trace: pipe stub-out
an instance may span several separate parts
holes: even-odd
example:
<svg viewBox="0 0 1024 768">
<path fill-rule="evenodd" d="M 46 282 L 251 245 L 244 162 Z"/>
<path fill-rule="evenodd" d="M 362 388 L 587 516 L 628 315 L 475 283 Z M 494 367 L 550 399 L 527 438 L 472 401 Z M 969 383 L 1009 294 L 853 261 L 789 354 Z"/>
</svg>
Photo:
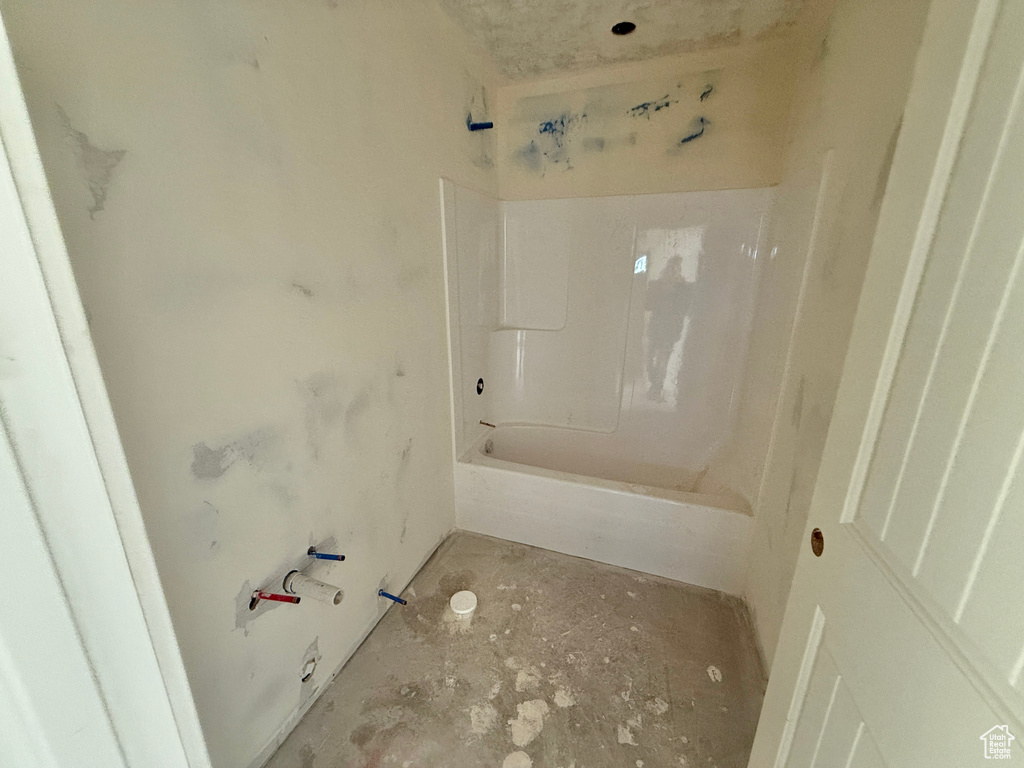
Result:
<svg viewBox="0 0 1024 768">
<path fill-rule="evenodd" d="M 477 606 L 477 597 L 472 591 L 464 590 L 454 594 L 450 600 L 450 606 L 454 613 L 458 615 L 466 615 L 472 613 Z"/>
<path fill-rule="evenodd" d="M 337 587 L 309 577 L 298 571 L 291 571 L 284 577 L 283 588 L 286 593 L 306 597 L 326 603 L 334 605 L 340 604 L 343 598 L 343 591 Z"/>
</svg>

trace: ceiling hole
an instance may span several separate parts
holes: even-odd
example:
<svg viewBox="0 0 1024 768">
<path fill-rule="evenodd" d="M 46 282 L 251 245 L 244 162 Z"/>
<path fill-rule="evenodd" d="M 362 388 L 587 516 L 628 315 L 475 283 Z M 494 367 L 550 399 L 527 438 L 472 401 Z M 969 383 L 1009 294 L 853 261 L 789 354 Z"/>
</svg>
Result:
<svg viewBox="0 0 1024 768">
<path fill-rule="evenodd" d="M 628 21 L 624 21 L 617 23 L 611 28 L 611 32 L 616 35 L 623 36 L 632 33 L 636 28 L 635 23 Z"/>
</svg>

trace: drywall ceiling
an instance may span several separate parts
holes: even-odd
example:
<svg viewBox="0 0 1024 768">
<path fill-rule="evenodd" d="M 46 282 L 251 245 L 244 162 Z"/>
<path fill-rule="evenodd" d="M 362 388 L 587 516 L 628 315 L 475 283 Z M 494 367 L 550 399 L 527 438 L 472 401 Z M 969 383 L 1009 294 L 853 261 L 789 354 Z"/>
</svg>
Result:
<svg viewBox="0 0 1024 768">
<path fill-rule="evenodd" d="M 803 0 L 439 0 L 442 6 L 488 50 L 508 77 L 519 78 L 583 69 L 604 64 L 640 60 L 659 56 L 738 44 L 783 30 L 793 22 Z M 633 21 L 637 26 L 635 31 L 623 37 L 612 35 L 610 28 L 619 21 Z"/>
</svg>

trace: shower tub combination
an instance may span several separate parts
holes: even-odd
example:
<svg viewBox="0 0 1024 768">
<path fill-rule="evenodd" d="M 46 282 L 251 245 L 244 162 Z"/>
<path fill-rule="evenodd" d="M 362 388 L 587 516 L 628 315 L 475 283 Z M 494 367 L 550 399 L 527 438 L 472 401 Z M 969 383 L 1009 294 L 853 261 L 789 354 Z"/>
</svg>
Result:
<svg viewBox="0 0 1024 768">
<path fill-rule="evenodd" d="M 746 499 L 728 487 L 729 478 L 743 474 L 722 464 L 734 440 L 760 269 L 757 257 L 771 192 L 759 190 L 504 202 L 441 181 L 449 317 L 455 498 L 459 528 L 737 594 L 743 589 L 754 523 Z"/>
<path fill-rule="evenodd" d="M 599 435 L 559 428 L 536 426 L 500 426 L 482 435 L 454 467 L 457 523 L 460 528 L 736 594 L 742 589 L 754 523 L 745 500 L 732 493 L 703 493 L 699 476 L 684 489 L 666 471 L 596 460 L 588 475 L 580 470 L 588 464 L 586 444 Z"/>
</svg>

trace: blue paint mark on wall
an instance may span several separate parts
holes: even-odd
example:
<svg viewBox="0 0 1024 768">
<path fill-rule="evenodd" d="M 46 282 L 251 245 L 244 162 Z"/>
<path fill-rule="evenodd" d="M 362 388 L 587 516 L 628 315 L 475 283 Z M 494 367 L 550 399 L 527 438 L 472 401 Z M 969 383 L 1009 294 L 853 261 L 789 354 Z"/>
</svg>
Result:
<svg viewBox="0 0 1024 768">
<path fill-rule="evenodd" d="M 670 100 L 668 94 L 663 97 L 656 100 L 644 102 L 633 107 L 627 113 L 634 118 L 643 117 L 650 119 L 651 115 L 657 112 L 667 108 L 678 100 Z"/>
<path fill-rule="evenodd" d="M 679 143 L 684 144 L 691 142 L 704 135 L 706 128 L 710 123 L 705 117 L 701 116 L 694 120 L 695 128 L 687 135 L 682 138 Z"/>
<path fill-rule="evenodd" d="M 714 85 L 708 84 L 702 92 L 699 98 L 701 102 L 706 101 L 714 91 Z"/>
<path fill-rule="evenodd" d="M 552 120 L 543 121 L 539 125 L 538 131 L 542 136 L 546 135 L 550 136 L 556 148 L 564 148 L 567 131 L 576 120 L 571 114 L 563 114 Z"/>
<path fill-rule="evenodd" d="M 564 113 L 551 119 L 545 120 L 537 124 L 537 137 L 520 148 L 515 155 L 518 162 L 531 170 L 542 172 L 546 164 L 561 165 L 566 169 L 572 169 L 570 154 L 573 133 L 585 120 L 586 114 Z"/>
</svg>

